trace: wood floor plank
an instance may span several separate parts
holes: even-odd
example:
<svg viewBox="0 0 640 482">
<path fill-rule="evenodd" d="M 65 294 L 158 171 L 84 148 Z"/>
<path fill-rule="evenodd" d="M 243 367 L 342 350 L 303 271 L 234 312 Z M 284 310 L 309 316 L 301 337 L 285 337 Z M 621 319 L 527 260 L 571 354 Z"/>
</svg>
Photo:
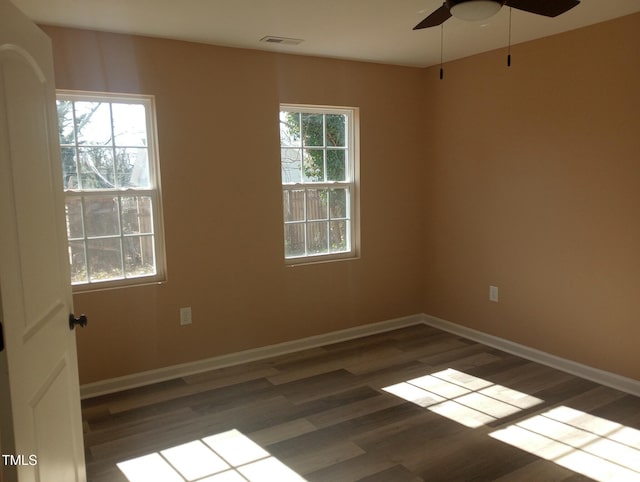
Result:
<svg viewBox="0 0 640 482">
<path fill-rule="evenodd" d="M 391 482 L 389 481 L 398 482 L 423 482 L 425 479 L 416 475 L 405 467 L 401 465 L 394 465 L 388 469 L 360 479 L 350 479 L 353 480 L 358 480 L 361 482 Z"/>
<path fill-rule="evenodd" d="M 377 395 L 367 399 L 344 405 L 316 414 L 306 417 L 316 428 L 321 428 L 333 425 L 365 415 L 378 412 L 378 411 L 404 403 L 403 400 L 381 394 Z"/>
<path fill-rule="evenodd" d="M 274 424 L 278 424 L 296 417 L 296 408 L 284 395 L 261 400 L 247 400 L 236 406 L 229 406 L 222 409 L 212 408 L 205 411 L 198 410 L 204 417 L 200 423 L 203 431 L 208 435 L 236 428 L 244 433 L 252 432 L 266 428 Z"/>
<path fill-rule="evenodd" d="M 638 398 L 630 395 L 626 395 L 622 397 L 594 410 L 593 414 L 600 417 L 614 421 L 616 421 L 626 426 L 640 430 L 640 411 L 637 402 Z"/>
<path fill-rule="evenodd" d="M 270 445 L 297 437 L 301 435 L 315 431 L 317 427 L 305 418 L 299 418 L 294 420 L 289 421 L 248 433 L 251 440 L 264 447 Z"/>
<path fill-rule="evenodd" d="M 495 374 L 490 378 L 495 383 L 507 386 L 519 391 L 530 394 L 534 394 L 551 387 L 557 384 L 562 383 L 572 378 L 569 374 L 532 362 L 528 362 L 524 365 L 519 365 Z"/>
<path fill-rule="evenodd" d="M 94 426 L 96 425 L 89 425 L 85 432 L 85 442 L 91 447 L 96 447 L 103 443 L 122 438 L 150 431 L 157 427 L 168 427 L 172 425 L 181 425 L 187 420 L 193 419 L 195 414 L 190 407 L 181 407 L 175 410 L 160 413 L 154 412 L 152 415 L 145 417 L 140 416 L 131 418 L 126 422 L 110 423 L 106 422 L 101 429 Z"/>
<path fill-rule="evenodd" d="M 570 477 L 576 477 L 575 473 L 550 461 L 539 459 L 518 469 L 508 473 L 495 479 L 498 482 L 538 482 L 542 481 L 549 482 L 565 482 Z M 585 481 L 593 480 L 584 476 L 580 476 Z"/>
<path fill-rule="evenodd" d="M 306 401 L 319 399 L 332 394 L 336 394 L 358 385 L 358 377 L 343 369 L 339 369 L 333 371 L 286 383 L 279 385 L 278 388 L 286 397 L 295 403 L 302 403 Z"/>
<path fill-rule="evenodd" d="M 189 385 L 201 385 L 205 386 L 207 390 L 239 383 L 277 375 L 280 372 L 275 367 L 260 363 L 252 363 L 244 365 L 238 365 L 200 373 L 183 377 L 184 382 Z"/>
<path fill-rule="evenodd" d="M 417 473 L 426 480 L 464 480 L 471 473 L 476 480 L 493 480 L 520 468 L 536 460 L 535 456 L 487 437 L 471 435 L 467 437 L 452 451 L 438 458 L 429 457 L 428 463 L 421 463 Z"/>
<path fill-rule="evenodd" d="M 320 430 L 301 435 L 295 438 L 268 446 L 266 450 L 274 456 L 283 461 L 301 475 L 308 474 L 364 454 L 364 450 L 352 442 L 343 438 L 335 437 L 331 431 L 324 431 Z M 304 451 L 299 449 L 305 447 Z"/>
<path fill-rule="evenodd" d="M 448 367 L 453 363 L 455 363 L 464 358 L 482 353 L 492 353 L 491 349 L 485 346 L 478 344 L 471 344 L 455 337 L 450 338 L 444 337 L 439 337 L 439 343 L 434 346 L 427 345 L 426 349 L 422 347 L 420 351 L 416 355 L 416 359 L 421 362 L 437 368 L 444 366 Z"/>
<path fill-rule="evenodd" d="M 465 340 L 455 337 L 445 336 L 433 341 L 419 343 L 415 341 L 413 342 L 414 346 L 403 348 L 407 355 L 425 363 L 432 364 L 436 364 L 436 360 L 440 361 L 444 354 L 457 349 L 462 351 L 467 350 L 467 352 L 476 350 L 481 352 L 482 350 L 472 346 Z"/>
<path fill-rule="evenodd" d="M 633 436 L 640 427 L 640 399 L 618 391 L 424 325 L 418 325 L 181 378 L 82 401 L 88 482 L 128 482 L 115 464 L 235 429 L 310 482 L 330 481 L 407 482 L 460 480 L 541 481 L 577 482 L 591 479 L 490 435 L 531 423 L 553 410 L 568 410 L 589 427 L 609 427 L 613 421 Z M 407 399 L 383 389 L 403 382 L 408 392 Z M 420 380 L 437 380 L 436 385 L 421 384 Z"/>
<path fill-rule="evenodd" d="M 352 357 L 345 362 L 344 367 L 347 371 L 356 375 L 363 375 L 381 370 L 393 365 L 401 364 L 413 360 L 411 356 L 405 352 L 395 347 L 379 346 L 372 350 L 363 351 L 359 351 L 356 356 Z"/>
<path fill-rule="evenodd" d="M 353 419 L 347 422 L 351 439 L 360 446 L 369 451 L 376 451 L 384 454 L 388 448 L 390 454 L 394 453 L 394 438 L 396 434 L 401 440 L 405 440 L 405 431 L 416 429 L 419 433 L 429 429 L 425 424 L 430 420 L 430 416 L 422 407 L 409 403 L 404 403 L 380 411 Z"/>
<path fill-rule="evenodd" d="M 383 474 L 389 475 L 388 470 L 398 466 L 392 461 L 386 458 L 364 453 L 364 454 L 336 463 L 319 470 L 305 475 L 309 482 L 347 482 L 365 480 Z M 395 481 L 398 479 L 378 479 L 380 480 Z M 395 473 L 390 475 L 396 475 Z"/>
</svg>

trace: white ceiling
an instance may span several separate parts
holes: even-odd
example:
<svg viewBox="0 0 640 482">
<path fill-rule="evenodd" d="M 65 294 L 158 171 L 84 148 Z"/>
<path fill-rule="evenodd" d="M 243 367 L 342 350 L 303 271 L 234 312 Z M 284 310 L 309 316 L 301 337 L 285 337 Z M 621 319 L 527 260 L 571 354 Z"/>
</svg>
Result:
<svg viewBox="0 0 640 482">
<path fill-rule="evenodd" d="M 37 22 L 42 23 L 186 40 L 218 45 L 411 66 L 429 66 L 440 63 L 440 27 L 413 31 L 413 26 L 442 4 L 442 0 L 12 0 L 16 5 Z M 514 9 L 512 13 L 512 44 L 547 36 L 640 11 L 640 0 L 582 0 L 578 6 L 555 18 L 548 18 Z M 483 24 L 466 22 L 451 17 L 444 25 L 444 62 L 507 46 L 509 9 L 504 6 L 501 11 Z M 303 39 L 302 43 L 296 46 L 263 43 L 259 40 L 267 35 Z"/>
</svg>

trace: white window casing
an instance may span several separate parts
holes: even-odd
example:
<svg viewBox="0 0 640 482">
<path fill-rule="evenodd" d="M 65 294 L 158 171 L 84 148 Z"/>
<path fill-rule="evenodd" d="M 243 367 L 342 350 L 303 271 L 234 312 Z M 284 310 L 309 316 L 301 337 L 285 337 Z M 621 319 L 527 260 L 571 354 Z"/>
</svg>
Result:
<svg viewBox="0 0 640 482">
<path fill-rule="evenodd" d="M 162 217 L 160 180 L 154 100 L 152 96 L 70 91 L 58 91 L 57 97 L 63 180 L 65 194 L 67 230 L 73 291 L 76 292 L 162 282 L 166 279 L 166 268 Z"/>
</svg>

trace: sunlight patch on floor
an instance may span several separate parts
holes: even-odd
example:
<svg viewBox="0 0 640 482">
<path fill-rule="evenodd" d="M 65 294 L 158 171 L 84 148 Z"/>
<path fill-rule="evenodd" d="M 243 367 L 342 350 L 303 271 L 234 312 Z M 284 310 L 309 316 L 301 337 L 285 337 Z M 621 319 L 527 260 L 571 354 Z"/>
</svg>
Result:
<svg viewBox="0 0 640 482">
<path fill-rule="evenodd" d="M 453 369 L 447 369 L 442 371 L 385 387 L 383 390 L 471 428 L 478 427 L 536 405 L 543 401 L 529 395 Z"/>
<path fill-rule="evenodd" d="M 640 431 L 566 406 L 561 406 L 491 433 L 491 437 L 516 447 L 598 481 L 640 481 Z"/>
<path fill-rule="evenodd" d="M 130 482 L 248 482 L 271 482 L 275 480 L 282 482 L 297 482 L 306 480 L 239 431 L 234 429 L 130 460 L 116 464 Z"/>
</svg>

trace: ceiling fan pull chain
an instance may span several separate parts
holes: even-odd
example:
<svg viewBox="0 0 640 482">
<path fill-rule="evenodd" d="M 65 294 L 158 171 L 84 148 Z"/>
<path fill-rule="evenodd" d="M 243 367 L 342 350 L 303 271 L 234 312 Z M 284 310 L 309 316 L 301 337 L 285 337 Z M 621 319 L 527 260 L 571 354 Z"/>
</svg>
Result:
<svg viewBox="0 0 640 482">
<path fill-rule="evenodd" d="M 511 65 L 511 36 L 512 16 L 512 9 L 510 6 L 509 11 L 509 18 L 508 39 L 508 47 L 507 66 L 510 67 Z"/>
<path fill-rule="evenodd" d="M 444 76 L 443 63 L 443 49 L 444 29 L 444 24 L 441 24 L 441 45 L 440 66 L 440 75 L 439 73 L 440 80 L 442 80 Z"/>
</svg>

